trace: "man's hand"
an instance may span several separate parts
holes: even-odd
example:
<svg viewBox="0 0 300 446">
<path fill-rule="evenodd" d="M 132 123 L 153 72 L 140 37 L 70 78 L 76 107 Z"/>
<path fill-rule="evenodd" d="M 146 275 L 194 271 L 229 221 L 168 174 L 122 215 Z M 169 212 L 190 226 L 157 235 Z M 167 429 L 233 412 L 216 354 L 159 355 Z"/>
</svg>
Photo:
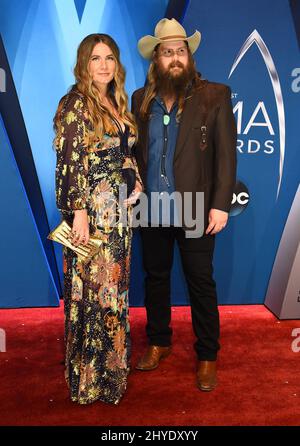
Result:
<svg viewBox="0 0 300 446">
<path fill-rule="evenodd" d="M 135 188 L 129 197 L 125 200 L 124 199 L 124 204 L 125 206 L 129 206 L 135 204 L 139 197 L 143 189 L 142 185 L 137 181 L 136 180 Z"/>
<path fill-rule="evenodd" d="M 211 235 L 215 234 L 219 232 L 226 226 L 228 219 L 228 213 L 217 209 L 211 209 L 209 212 L 209 224 L 207 228 L 205 233 L 208 234 L 210 233 Z"/>
</svg>

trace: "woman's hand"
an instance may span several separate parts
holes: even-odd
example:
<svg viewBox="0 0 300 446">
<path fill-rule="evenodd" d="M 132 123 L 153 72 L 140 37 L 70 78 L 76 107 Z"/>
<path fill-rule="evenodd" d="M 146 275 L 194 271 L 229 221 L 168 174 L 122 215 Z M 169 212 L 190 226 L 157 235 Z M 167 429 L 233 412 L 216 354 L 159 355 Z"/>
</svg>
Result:
<svg viewBox="0 0 300 446">
<path fill-rule="evenodd" d="M 83 245 L 87 245 L 89 241 L 89 226 L 87 213 L 86 209 L 83 209 L 79 210 L 75 210 L 74 213 L 74 217 L 71 236 L 72 238 L 72 243 L 76 246 L 77 246 L 82 243 Z"/>
<path fill-rule="evenodd" d="M 124 204 L 125 206 L 134 205 L 138 199 L 143 189 L 142 185 L 137 181 L 136 181 L 134 190 L 132 192 L 129 197 L 125 200 L 124 199 Z"/>
</svg>

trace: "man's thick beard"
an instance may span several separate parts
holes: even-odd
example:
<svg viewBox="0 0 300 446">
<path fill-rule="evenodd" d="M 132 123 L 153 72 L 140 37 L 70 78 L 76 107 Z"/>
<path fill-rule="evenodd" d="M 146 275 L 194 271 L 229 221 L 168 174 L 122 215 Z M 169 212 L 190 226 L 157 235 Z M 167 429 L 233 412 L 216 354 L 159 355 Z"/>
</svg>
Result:
<svg viewBox="0 0 300 446">
<path fill-rule="evenodd" d="M 163 97 L 174 97 L 178 98 L 184 96 L 186 92 L 187 88 L 196 75 L 196 72 L 193 66 L 189 63 L 185 68 L 181 62 L 177 61 L 178 62 L 171 63 L 166 71 L 162 70 L 159 64 L 156 65 L 155 76 L 156 89 L 159 94 Z M 171 74 L 171 68 L 177 66 L 182 68 L 182 72 L 175 76 Z"/>
</svg>

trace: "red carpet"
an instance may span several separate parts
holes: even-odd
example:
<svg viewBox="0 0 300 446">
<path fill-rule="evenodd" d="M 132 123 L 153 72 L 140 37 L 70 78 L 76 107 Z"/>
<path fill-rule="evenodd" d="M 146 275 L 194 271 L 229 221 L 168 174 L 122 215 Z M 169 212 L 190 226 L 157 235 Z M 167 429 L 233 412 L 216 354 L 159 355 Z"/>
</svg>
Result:
<svg viewBox="0 0 300 446">
<path fill-rule="evenodd" d="M 7 344 L 5 353 L 0 353 L 0 425 L 63 425 L 134 426 L 157 425 L 161 426 L 250 425 L 300 425 L 299 353 L 294 353 L 291 349 L 292 338 L 291 333 L 293 328 L 300 327 L 300 321 L 279 321 L 263 306 L 220 306 L 222 336 L 221 341 L 222 349 L 219 356 L 219 385 L 215 391 L 208 393 L 200 392 L 195 385 L 195 357 L 192 345 L 194 340 L 190 320 L 190 310 L 186 307 L 173 308 L 174 352 L 153 372 L 140 372 L 133 369 L 129 379 L 127 393 L 118 407 L 111 406 L 98 402 L 88 406 L 80 406 L 69 401 L 63 374 L 63 308 L 41 309 L 0 310 L 0 327 L 6 331 Z M 144 309 L 130 309 L 133 345 L 132 363 L 135 364 L 139 353 L 146 345 L 144 328 L 145 318 Z"/>
</svg>

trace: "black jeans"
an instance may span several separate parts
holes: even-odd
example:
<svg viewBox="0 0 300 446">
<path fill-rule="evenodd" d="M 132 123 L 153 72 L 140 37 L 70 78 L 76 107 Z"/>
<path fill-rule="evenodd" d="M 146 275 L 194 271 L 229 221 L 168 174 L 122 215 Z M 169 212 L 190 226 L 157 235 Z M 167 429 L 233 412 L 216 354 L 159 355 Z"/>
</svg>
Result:
<svg viewBox="0 0 300 446">
<path fill-rule="evenodd" d="M 191 307 L 192 321 L 194 332 L 197 338 L 195 349 L 199 360 L 215 360 L 220 346 L 218 342 L 219 336 L 219 314 L 217 305 L 216 286 L 213 277 L 213 268 L 212 263 L 215 237 L 211 235 L 204 235 L 200 239 L 185 238 L 184 229 L 176 227 L 150 227 L 141 229 L 144 268 L 147 274 L 145 282 L 145 303 L 147 314 L 147 320 L 146 331 L 150 345 L 169 346 L 171 342 L 172 330 L 170 326 L 171 318 L 170 283 L 170 277 L 173 261 L 175 239 L 179 246 L 183 268 L 189 291 Z"/>
</svg>

